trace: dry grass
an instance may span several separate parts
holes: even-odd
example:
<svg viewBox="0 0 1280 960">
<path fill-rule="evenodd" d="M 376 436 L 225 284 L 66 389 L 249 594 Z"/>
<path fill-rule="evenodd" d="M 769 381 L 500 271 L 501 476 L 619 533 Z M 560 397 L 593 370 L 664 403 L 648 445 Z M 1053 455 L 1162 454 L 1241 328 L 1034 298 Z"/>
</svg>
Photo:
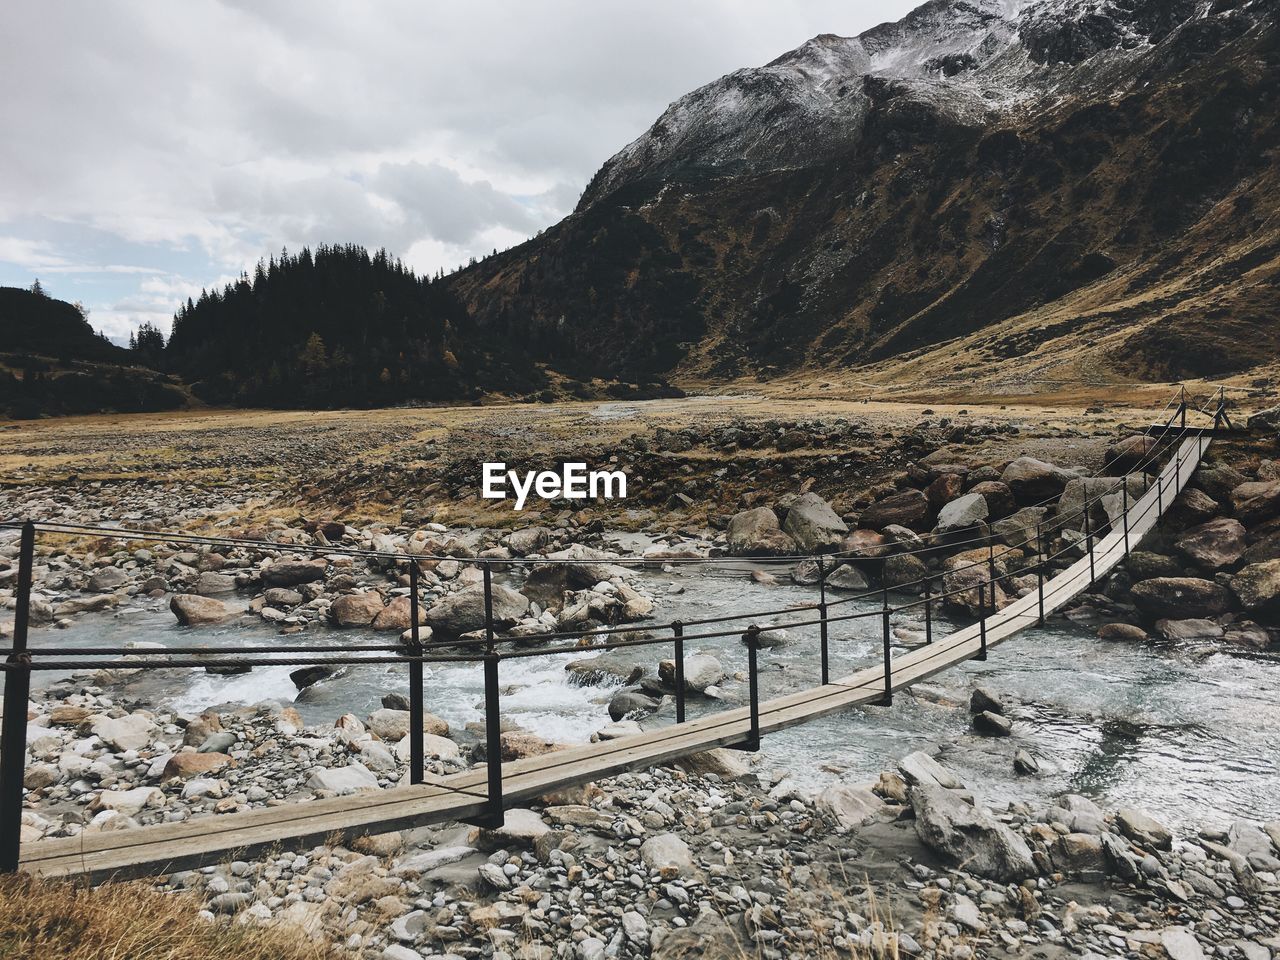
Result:
<svg viewBox="0 0 1280 960">
<path fill-rule="evenodd" d="M 197 917 L 200 906 L 192 897 L 160 893 L 142 883 L 110 883 L 94 888 L 66 882 L 48 882 L 22 875 L 0 878 L 0 960 L 188 960 L 337 960 L 339 953 L 293 930 L 209 923 Z"/>
</svg>

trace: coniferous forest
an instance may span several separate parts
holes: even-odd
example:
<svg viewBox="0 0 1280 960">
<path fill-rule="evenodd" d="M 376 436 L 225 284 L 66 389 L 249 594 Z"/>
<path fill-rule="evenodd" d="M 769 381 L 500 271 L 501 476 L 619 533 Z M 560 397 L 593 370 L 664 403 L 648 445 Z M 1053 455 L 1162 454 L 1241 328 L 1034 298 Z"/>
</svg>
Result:
<svg viewBox="0 0 1280 960">
<path fill-rule="evenodd" d="M 170 338 L 159 357 L 159 365 L 190 383 L 195 394 L 205 402 L 279 406 L 373 406 L 413 401 L 465 400 L 479 394 L 482 388 L 524 392 L 539 385 L 537 370 L 519 351 L 484 342 L 465 308 L 443 282 L 421 277 L 382 250 L 372 254 L 357 245 L 325 246 L 260 262 L 252 274 L 188 302 L 176 313 Z"/>
</svg>

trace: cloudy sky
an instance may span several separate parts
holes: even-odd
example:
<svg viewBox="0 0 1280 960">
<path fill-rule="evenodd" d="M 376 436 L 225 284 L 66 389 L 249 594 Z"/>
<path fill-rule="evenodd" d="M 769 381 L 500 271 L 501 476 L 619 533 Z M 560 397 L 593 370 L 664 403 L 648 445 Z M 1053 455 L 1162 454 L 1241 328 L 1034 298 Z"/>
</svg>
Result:
<svg viewBox="0 0 1280 960">
<path fill-rule="evenodd" d="M 602 161 L 639 134 L 677 97 L 740 66 L 759 65 L 821 32 L 853 34 L 915 7 L 909 0 L 653 0 L 640 4 L 557 0 L 491 0 L 485 3 L 204 0 L 164 3 L 62 1 L 6 5 L 0 58 L 0 285 L 28 285 L 38 276 L 51 295 L 88 305 L 93 325 L 119 339 L 144 320 L 166 328 L 176 304 L 205 287 L 228 281 L 267 254 L 328 241 L 387 248 L 424 273 L 518 242 L 565 215 Z"/>
</svg>

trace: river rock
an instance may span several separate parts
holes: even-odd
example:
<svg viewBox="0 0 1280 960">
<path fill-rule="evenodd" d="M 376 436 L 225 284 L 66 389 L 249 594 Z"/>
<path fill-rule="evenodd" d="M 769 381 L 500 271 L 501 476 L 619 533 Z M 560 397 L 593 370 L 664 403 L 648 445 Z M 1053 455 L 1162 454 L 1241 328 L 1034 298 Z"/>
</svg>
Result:
<svg viewBox="0 0 1280 960">
<path fill-rule="evenodd" d="M 984 687 L 978 686 L 971 693 L 969 703 L 970 714 L 979 714 L 985 712 L 1004 714 L 1004 706 L 996 694 Z"/>
<path fill-rule="evenodd" d="M 476 584 L 451 594 L 431 607 L 424 618 L 434 631 L 449 636 L 456 636 L 485 627 L 485 599 L 482 585 Z M 511 626 L 528 611 L 529 601 L 527 597 L 501 584 L 492 584 L 492 604 L 494 624 L 499 627 Z"/>
<path fill-rule="evenodd" d="M 1170 960 L 1206 960 L 1206 955 L 1192 931 L 1185 927 L 1167 927 L 1159 931 L 1159 941 Z"/>
<path fill-rule="evenodd" d="M 1029 506 L 1018 510 L 1011 515 L 991 525 L 992 533 L 1005 544 L 1012 547 L 1020 547 L 1025 545 L 1034 553 L 1037 547 L 1036 541 L 1037 529 L 1046 519 L 1050 511 L 1048 507 Z"/>
<path fill-rule="evenodd" d="M 356 760 L 344 766 L 332 768 L 318 767 L 312 770 L 307 781 L 307 786 L 314 790 L 322 790 L 341 795 L 379 787 L 377 777 L 367 768 Z"/>
<path fill-rule="evenodd" d="M 411 713 L 407 710 L 380 708 L 369 714 L 366 726 L 369 732 L 390 743 L 396 743 L 408 736 L 411 730 Z M 424 710 L 422 728 L 425 733 L 435 736 L 447 737 L 449 730 L 448 722 Z"/>
<path fill-rule="evenodd" d="M 1116 810 L 1116 824 L 1121 834 L 1139 845 L 1160 850 L 1170 850 L 1172 845 L 1172 833 L 1164 826 L 1146 813 L 1130 807 L 1126 807 Z"/>
<path fill-rule="evenodd" d="M 672 879 L 679 876 L 687 876 L 692 872 L 693 866 L 692 854 L 687 844 L 680 837 L 673 833 L 664 833 L 649 838 L 640 846 L 640 856 L 645 865 L 652 871 L 656 871 L 665 879 Z"/>
<path fill-rule="evenodd" d="M 1207 570 L 1218 570 L 1231 565 L 1238 561 L 1246 551 L 1245 528 L 1237 519 L 1219 518 L 1207 522 L 1189 530 L 1175 542 L 1176 547 L 1193 562 Z"/>
<path fill-rule="evenodd" d="M 975 484 L 966 491 L 970 494 L 982 496 L 988 508 L 988 518 L 993 521 L 1009 517 L 1017 511 L 1017 503 L 1011 489 L 1001 480 L 987 480 Z"/>
<path fill-rule="evenodd" d="M 263 568 L 261 574 L 263 583 L 268 586 L 283 587 L 290 587 L 313 582 L 323 579 L 325 574 L 325 565 L 322 561 L 288 560 L 277 560 L 269 566 Z"/>
<path fill-rule="evenodd" d="M 708 687 L 720 683 L 726 675 L 721 662 L 714 657 L 707 655 L 694 655 L 685 657 L 684 676 L 685 687 L 687 691 L 700 694 Z M 675 661 L 665 660 L 659 663 L 659 678 L 668 683 L 674 683 L 675 675 Z"/>
<path fill-rule="evenodd" d="M 650 713 L 656 710 L 659 702 L 637 691 L 623 690 L 614 695 L 608 706 L 608 711 L 612 720 L 616 722 L 630 716 Z"/>
<path fill-rule="evenodd" d="M 869 584 L 865 576 L 856 568 L 848 564 L 842 564 L 834 569 L 827 576 L 825 582 L 828 589 L 847 591 L 864 591 L 869 588 Z"/>
<path fill-rule="evenodd" d="M 89 811 L 112 810 L 124 816 L 134 816 L 149 806 L 158 806 L 164 803 L 164 793 L 155 787 L 142 786 L 127 790 L 103 790 L 89 805 Z"/>
<path fill-rule="evenodd" d="M 150 745 L 156 733 L 157 728 L 151 719 L 137 712 L 123 717 L 115 718 L 104 716 L 95 717 L 89 724 L 89 730 L 112 749 L 118 752 L 133 750 L 140 750 Z"/>
<path fill-rule="evenodd" d="M 1233 576 L 1230 581 L 1231 589 L 1246 609 L 1253 611 L 1269 610 L 1280 604 L 1280 559 L 1246 566 Z"/>
<path fill-rule="evenodd" d="M 928 574 L 928 569 L 925 563 L 916 556 L 911 554 L 896 554 L 889 557 L 884 561 L 881 578 L 884 585 L 891 589 L 902 587 L 921 582 Z"/>
<path fill-rule="evenodd" d="M 1179 620 L 1161 619 L 1156 622 L 1155 627 L 1157 633 L 1166 640 L 1173 641 L 1217 640 L 1223 638 L 1224 632 L 1222 627 L 1214 621 L 1205 619 L 1189 619 Z"/>
<path fill-rule="evenodd" d="M 1000 478 L 1010 489 L 1018 502 L 1024 505 L 1033 505 L 1060 495 L 1071 480 L 1077 479 L 1078 475 L 1047 462 L 1030 457 L 1019 457 L 1006 467 Z"/>
<path fill-rule="evenodd" d="M 412 599 L 407 596 L 393 597 L 388 604 L 376 613 L 371 624 L 374 630 L 383 631 L 406 631 L 412 626 Z M 425 605 L 420 603 L 418 613 L 420 629 L 419 640 L 425 643 L 431 639 L 431 630 L 426 626 Z"/>
<path fill-rule="evenodd" d="M 736 556 L 785 556 L 796 552 L 796 543 L 790 535 L 782 531 L 776 513 L 769 507 L 760 507 L 738 513 L 731 518 L 727 533 L 728 549 L 730 554 Z"/>
<path fill-rule="evenodd" d="M 234 614 L 234 609 L 217 599 L 190 594 L 180 594 L 173 597 L 170 602 L 170 608 L 181 625 L 186 626 L 204 625 L 222 622 Z"/>
<path fill-rule="evenodd" d="M 333 676 L 338 672 L 336 667 L 321 665 L 311 665 L 302 667 L 291 672 L 289 676 L 297 689 L 302 690 Z"/>
<path fill-rule="evenodd" d="M 1183 577 L 1146 579 L 1131 587 L 1131 597 L 1140 610 L 1156 618 L 1181 619 L 1215 616 L 1229 611 L 1232 605 L 1231 598 L 1226 589 L 1218 584 L 1204 579 Z"/>
<path fill-rule="evenodd" d="M 1257 481 L 1240 484 L 1231 491 L 1230 499 L 1233 515 L 1243 523 L 1252 525 L 1270 518 L 1280 512 L 1280 481 Z"/>
<path fill-rule="evenodd" d="M 356 593 L 344 594 L 336 598 L 329 609 L 329 617 L 334 624 L 340 627 L 369 627 L 374 619 L 383 609 L 382 597 L 375 590 Z"/>
<path fill-rule="evenodd" d="M 972 529 L 987 519 L 990 513 L 985 500 L 980 494 L 969 493 L 950 502 L 940 510 L 935 527 L 935 533 L 945 534 Z"/>
<path fill-rule="evenodd" d="M 200 574 L 192 588 L 192 592 L 201 596 L 216 596 L 236 593 L 236 581 L 234 577 L 229 575 L 215 572 L 205 572 Z"/>
<path fill-rule="evenodd" d="M 1144 629 L 1136 625 L 1125 623 L 1108 623 L 1099 628 L 1097 635 L 1100 639 L 1106 640 L 1140 642 L 1147 640 L 1148 636 Z"/>
<path fill-rule="evenodd" d="M 856 529 L 843 539 L 840 545 L 840 552 L 850 557 L 860 559 L 879 559 L 890 553 L 892 547 L 886 535 L 872 530 L 864 529 Z"/>
<path fill-rule="evenodd" d="M 108 566 L 97 571 L 89 578 L 88 585 L 89 590 L 96 593 L 105 593 L 115 591 L 129 582 L 129 576 L 123 569 L 113 566 Z"/>
<path fill-rule="evenodd" d="M 886 526 L 899 525 L 916 532 L 923 532 L 930 528 L 931 506 L 925 493 L 917 489 L 909 488 L 874 503 L 863 512 L 860 519 L 863 526 L 873 529 L 883 531 Z"/>
<path fill-rule="evenodd" d="M 209 752 L 181 751 L 172 755 L 166 763 L 161 774 L 162 779 L 178 778 L 185 779 L 214 772 L 223 768 L 229 763 L 231 758 L 223 753 Z"/>
<path fill-rule="evenodd" d="M 921 840 L 929 847 L 971 873 L 1004 883 L 1013 882 L 1034 876 L 1038 873 L 1029 847 L 1021 837 L 995 819 L 986 811 L 968 803 L 954 792 L 937 786 L 917 785 L 910 790 L 910 801 L 916 816 L 916 830 Z"/>
<path fill-rule="evenodd" d="M 512 532 L 505 537 L 504 541 L 513 554 L 517 556 L 525 556 L 540 550 L 550 543 L 552 536 L 551 532 L 548 528 L 541 526 L 535 526 L 520 529 Z"/>
<path fill-rule="evenodd" d="M 824 499 L 810 491 L 802 495 L 789 507 L 783 528 L 784 532 L 790 535 L 800 550 L 810 553 L 837 547 L 849 531 L 847 526 Z"/>
<path fill-rule="evenodd" d="M 750 768 L 737 751 L 719 748 L 708 750 L 682 757 L 674 761 L 674 765 L 695 776 L 714 775 L 726 780 L 736 780 L 747 776 L 750 772 Z"/>
<path fill-rule="evenodd" d="M 988 736 L 1005 737 L 1012 735 L 1012 722 L 1006 717 L 991 711 L 983 711 L 973 715 L 972 720 L 974 731 Z"/>
<path fill-rule="evenodd" d="M 1133 434 L 1109 445 L 1106 451 L 1106 469 L 1113 472 L 1125 474 L 1139 470 L 1150 471 L 1152 465 L 1146 462 L 1158 445 L 1158 440 L 1146 434 Z"/>
<path fill-rule="evenodd" d="M 1134 550 L 1125 561 L 1126 568 L 1134 582 L 1152 579 L 1180 577 L 1184 574 L 1179 563 L 1171 557 L 1149 551 Z"/>
<path fill-rule="evenodd" d="M 964 785 L 953 773 L 924 751 L 916 751 L 902 758 L 898 763 L 898 768 L 910 785 L 938 786 L 948 789 L 963 789 Z"/>
<path fill-rule="evenodd" d="M 838 783 L 825 788 L 816 799 L 816 806 L 818 810 L 835 820 L 838 825 L 851 829 L 855 829 L 878 818 L 885 808 L 883 801 L 867 787 Z"/>
</svg>

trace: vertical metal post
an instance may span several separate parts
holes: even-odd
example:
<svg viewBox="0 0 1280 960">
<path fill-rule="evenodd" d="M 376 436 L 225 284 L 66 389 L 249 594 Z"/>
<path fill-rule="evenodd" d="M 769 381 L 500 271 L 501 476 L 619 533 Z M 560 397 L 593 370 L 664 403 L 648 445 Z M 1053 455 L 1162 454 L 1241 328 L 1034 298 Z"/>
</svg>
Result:
<svg viewBox="0 0 1280 960">
<path fill-rule="evenodd" d="M 1129 523 L 1129 507 L 1128 482 L 1129 473 L 1122 478 L 1122 513 L 1124 548 L 1125 556 L 1128 557 L 1130 552 Z"/>
<path fill-rule="evenodd" d="M 742 748 L 753 752 L 759 750 L 761 736 L 760 732 L 758 667 L 759 627 L 753 624 L 747 629 L 744 639 L 748 648 L 749 673 L 750 723 L 748 736 Z"/>
<path fill-rule="evenodd" d="M 1158 518 L 1163 516 L 1163 473 L 1162 471 L 1156 476 L 1157 498 L 1157 504 L 1158 508 L 1157 513 Z"/>
<path fill-rule="evenodd" d="M 976 658 L 980 661 L 985 661 L 987 656 L 986 616 L 985 603 L 985 588 L 979 583 L 978 591 L 979 605 L 978 603 L 979 621 L 979 630 L 980 648 Z"/>
<path fill-rule="evenodd" d="M 3 722 L 0 728 L 0 873 L 17 872 L 20 856 L 20 842 L 27 731 L 27 706 L 29 698 L 31 657 L 27 650 L 30 598 L 33 577 L 35 525 L 29 521 L 22 526 L 12 648 L 7 661 L 9 668 L 5 673 Z"/>
<path fill-rule="evenodd" d="M 824 686 L 830 683 L 829 666 L 829 646 L 827 602 L 825 584 L 825 568 L 823 559 L 820 555 L 817 560 L 819 577 L 820 597 L 819 609 L 820 631 L 821 682 Z"/>
<path fill-rule="evenodd" d="M 1042 527 L 1037 523 L 1036 530 L 1036 539 L 1038 555 L 1037 572 L 1039 626 L 1043 628 L 1045 624 L 1044 581 L 1045 565 L 1047 561 L 1047 555 L 1044 548 Z"/>
<path fill-rule="evenodd" d="M 410 783 L 421 784 L 424 779 L 425 760 L 423 722 L 424 713 L 423 664 L 419 658 L 409 664 L 410 750 Z M 409 569 L 410 593 L 410 652 L 415 657 L 420 658 L 423 653 L 419 625 L 419 565 L 416 558 L 411 558 Z"/>
<path fill-rule="evenodd" d="M 1089 563 L 1090 577 L 1089 590 L 1093 589 L 1096 583 L 1095 564 L 1093 545 L 1093 533 L 1091 527 L 1091 504 L 1086 492 L 1084 507 L 1084 530 L 1086 541 L 1086 546 Z"/>
<path fill-rule="evenodd" d="M 684 669 L 685 665 L 684 654 L 683 625 L 681 621 L 674 621 L 672 625 L 674 636 L 674 649 L 675 667 L 674 674 L 676 706 L 676 717 L 677 723 L 685 722 L 686 697 Z"/>
<path fill-rule="evenodd" d="M 888 589 L 886 585 L 883 589 L 882 600 L 882 649 L 884 668 L 884 705 L 891 705 L 893 698 L 891 652 L 891 609 L 889 604 Z"/>
<path fill-rule="evenodd" d="M 1181 423 L 1181 428 L 1185 431 L 1187 424 L 1186 418 L 1187 412 L 1186 389 L 1184 384 L 1181 389 L 1181 399 L 1179 408 Z"/>
<path fill-rule="evenodd" d="M 927 574 L 924 579 L 925 623 L 925 631 L 926 645 L 932 645 L 932 617 L 931 610 L 932 606 L 931 585 L 931 579 Z"/>
<path fill-rule="evenodd" d="M 490 563 L 485 563 L 483 567 L 483 577 L 485 612 L 486 652 L 484 661 L 486 718 L 486 754 L 488 806 L 485 817 L 487 827 L 501 826 L 504 821 L 501 745 L 501 728 L 499 682 L 498 670 L 499 658 L 495 650 L 492 605 L 492 573 Z"/>
</svg>

